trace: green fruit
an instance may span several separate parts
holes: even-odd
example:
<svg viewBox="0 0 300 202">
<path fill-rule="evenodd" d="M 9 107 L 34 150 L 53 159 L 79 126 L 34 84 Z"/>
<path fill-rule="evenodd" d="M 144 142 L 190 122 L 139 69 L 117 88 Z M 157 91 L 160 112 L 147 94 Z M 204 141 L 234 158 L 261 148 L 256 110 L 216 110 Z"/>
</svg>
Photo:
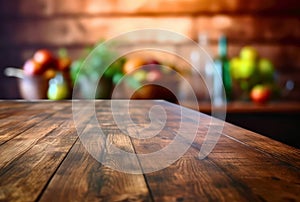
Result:
<svg viewBox="0 0 300 202">
<path fill-rule="evenodd" d="M 147 77 L 147 72 L 144 70 L 140 70 L 136 71 L 133 75 L 133 78 L 140 82 L 145 81 Z"/>
<path fill-rule="evenodd" d="M 60 100 L 68 98 L 69 94 L 69 89 L 67 84 L 64 80 L 63 76 L 61 74 L 57 74 L 54 78 L 49 81 L 49 87 L 47 93 L 48 98 L 52 100 Z"/>
<path fill-rule="evenodd" d="M 250 46 L 246 46 L 242 48 L 240 52 L 240 58 L 243 60 L 251 60 L 255 61 L 257 59 L 258 55 L 258 54 L 255 48 L 254 48 Z"/>
<path fill-rule="evenodd" d="M 243 79 L 247 79 L 254 75 L 256 70 L 256 62 L 252 60 L 245 60 L 245 59 L 240 61 L 240 66 L 237 72 L 237 78 Z"/>
<path fill-rule="evenodd" d="M 68 96 L 68 88 L 66 84 L 53 84 L 55 85 L 50 85 L 47 93 L 48 98 L 52 100 L 59 100 L 66 99 Z"/>
<path fill-rule="evenodd" d="M 235 57 L 231 59 L 230 62 L 230 71 L 232 78 L 237 79 L 238 79 L 239 75 L 238 76 L 239 72 L 240 64 L 240 59 L 237 57 Z"/>
<path fill-rule="evenodd" d="M 267 79 L 269 80 L 273 78 L 274 73 L 274 69 L 273 65 L 270 60 L 263 58 L 259 60 L 258 65 L 258 71 L 260 75 L 263 79 Z"/>
</svg>

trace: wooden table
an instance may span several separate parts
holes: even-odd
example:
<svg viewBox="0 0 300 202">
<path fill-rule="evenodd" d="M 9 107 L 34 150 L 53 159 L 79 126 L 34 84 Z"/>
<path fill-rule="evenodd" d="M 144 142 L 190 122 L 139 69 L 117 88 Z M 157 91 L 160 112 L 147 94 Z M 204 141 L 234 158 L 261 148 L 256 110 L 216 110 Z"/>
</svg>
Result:
<svg viewBox="0 0 300 202">
<path fill-rule="evenodd" d="M 162 101 L 149 101 L 137 100 L 130 103 L 129 112 L 134 123 L 141 126 L 146 126 L 149 122 L 148 111 L 154 105 L 158 105 L 164 108 L 168 118 L 162 131 L 155 136 L 147 139 L 132 138 L 121 131 L 114 122 L 110 101 L 98 100 L 95 105 L 98 123 L 105 135 L 115 146 L 133 154 L 146 154 L 157 151 L 169 145 L 178 134 L 175 132 L 180 124 L 192 127 L 196 124 L 195 119 L 200 121 L 195 139 L 186 152 L 176 161 L 164 169 L 148 173 L 143 173 L 144 162 L 139 162 L 141 173 L 133 174 L 119 171 L 108 167 L 99 162 L 89 154 L 77 134 L 72 115 L 72 101 L 54 102 L 47 101 L 31 102 L 4 101 L 0 103 L 0 201 L 170 201 L 299 201 L 300 181 L 300 150 L 283 144 L 245 129 L 226 123 L 221 133 L 217 143 L 210 154 L 202 160 L 198 158 L 199 153 L 212 119 L 210 116 Z M 93 114 L 82 113 L 81 119 L 83 124 L 76 128 L 82 133 L 96 134 L 98 126 L 92 120 Z M 129 133 L 136 133 L 134 126 L 124 121 L 124 125 Z M 180 110 L 188 112 L 190 116 L 180 118 Z M 94 147 L 101 146 L 91 136 L 90 141 Z M 120 116 L 127 111 L 121 107 L 117 110 Z M 158 160 L 150 162 L 154 165 L 159 164 Z M 117 101 L 121 106 L 125 101 Z M 182 137 L 182 145 L 187 144 Z M 111 151 L 106 148 L 106 153 Z M 216 125 L 221 124 L 218 120 Z"/>
<path fill-rule="evenodd" d="M 274 101 L 268 102 L 264 104 L 259 104 L 251 102 L 233 101 L 227 103 L 226 110 L 226 121 L 233 124 L 240 126 L 244 128 L 258 133 L 289 145 L 300 149 L 300 140 L 299 136 L 300 126 L 300 102 L 292 101 Z M 206 114 L 211 114 L 211 107 L 210 103 L 206 102 L 199 102 L 199 106 L 192 105 L 191 102 L 186 102 L 182 105 L 194 109 Z M 215 111 L 223 109 L 221 107 L 215 107 Z"/>
</svg>

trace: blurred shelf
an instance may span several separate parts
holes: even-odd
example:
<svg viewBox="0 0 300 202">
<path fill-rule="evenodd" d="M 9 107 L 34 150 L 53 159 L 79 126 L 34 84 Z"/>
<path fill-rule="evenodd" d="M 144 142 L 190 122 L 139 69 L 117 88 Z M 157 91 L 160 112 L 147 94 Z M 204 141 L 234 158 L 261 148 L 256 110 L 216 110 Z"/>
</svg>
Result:
<svg viewBox="0 0 300 202">
<path fill-rule="evenodd" d="M 300 103 L 295 101 L 277 101 L 269 102 L 265 104 L 256 104 L 252 102 L 247 102 L 235 101 L 233 102 L 229 102 L 226 107 L 226 120 L 228 122 L 241 127 L 261 134 L 294 147 L 300 148 L 300 140 L 298 135 L 300 128 Z M 188 102 L 182 104 L 188 108 L 192 108 L 206 114 L 211 114 L 211 104 L 208 102 L 200 102 L 198 107 L 192 107 L 192 104 Z M 224 107 L 217 107 L 216 111 L 225 109 Z"/>
<path fill-rule="evenodd" d="M 258 104 L 251 102 L 234 101 L 232 102 L 228 102 L 226 106 L 226 112 L 229 113 L 300 113 L 300 102 L 292 101 L 278 101 L 270 102 L 263 104 Z M 212 106 L 210 102 L 199 102 L 198 104 L 198 108 L 195 106 L 190 102 L 185 102 L 184 101 L 183 106 L 197 110 L 201 112 L 209 114 L 211 111 Z M 225 109 L 225 105 L 220 107 L 215 107 L 216 110 L 221 110 Z"/>
</svg>

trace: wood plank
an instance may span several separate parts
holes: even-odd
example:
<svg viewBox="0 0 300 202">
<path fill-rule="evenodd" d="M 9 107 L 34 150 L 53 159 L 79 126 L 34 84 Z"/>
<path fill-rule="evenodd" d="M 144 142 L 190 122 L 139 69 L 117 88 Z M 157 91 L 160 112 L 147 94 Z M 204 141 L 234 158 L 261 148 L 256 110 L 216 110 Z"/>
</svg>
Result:
<svg viewBox="0 0 300 202">
<path fill-rule="evenodd" d="M 31 127 L 24 131 L 19 131 L 13 132 L 8 135 L 15 136 L 12 138 L 0 147 L 0 153 L 4 155 L 0 155 L 0 168 L 3 168 L 7 166 L 16 159 L 18 159 L 21 155 L 25 153 L 45 136 L 46 136 L 61 125 L 65 120 L 56 121 L 50 117 L 46 119 L 42 120 L 42 122 L 31 123 L 35 127 Z M 28 123 L 33 121 L 28 119 Z M 34 121 L 38 121 L 36 120 L 32 120 Z M 8 139 L 9 137 L 5 138 Z"/>
<path fill-rule="evenodd" d="M 244 196 L 248 193 L 247 197 L 249 198 L 255 199 L 255 197 L 249 195 L 248 191 L 242 190 L 237 191 L 225 188 L 213 194 L 211 192 L 212 187 L 199 187 L 203 183 L 198 184 L 193 180 L 206 178 L 202 175 L 203 173 L 194 172 L 195 175 L 191 175 L 191 171 L 183 172 L 181 168 L 176 167 L 175 169 L 179 169 L 178 175 L 182 173 L 189 173 L 190 178 L 186 176 L 178 176 L 181 181 L 177 182 L 177 178 L 174 179 L 173 173 L 168 175 L 166 173 L 168 172 L 163 172 L 164 179 L 167 179 L 168 185 L 160 181 L 157 182 L 158 175 L 153 177 L 156 181 L 152 185 L 150 180 L 151 191 L 154 195 L 154 199 L 159 201 L 162 200 L 169 200 L 173 199 L 184 200 L 196 200 L 200 198 L 206 198 L 208 194 L 212 198 L 221 198 L 238 200 L 242 200 L 244 198 L 239 198 L 239 196 Z M 165 146 L 165 144 L 172 140 L 172 137 L 174 137 L 174 131 L 169 131 L 178 127 L 178 121 L 176 121 L 176 124 L 172 126 L 172 122 L 167 124 L 167 128 L 173 128 L 165 130 L 161 134 L 160 132 L 159 137 L 152 138 L 151 141 L 137 141 L 137 139 L 132 139 L 135 147 L 135 151 L 145 153 L 153 152 L 158 150 Z M 142 101 L 132 101 L 134 108 L 131 108 L 130 111 L 133 119 L 139 126 L 149 122 L 149 117 L 145 116 L 153 104 L 159 104 L 157 103 L 153 103 L 149 105 L 150 101 L 146 103 Z M 224 185 L 224 181 L 229 184 L 234 182 L 227 178 L 224 173 L 217 173 L 221 171 L 212 164 L 209 164 L 203 167 L 211 172 L 213 166 L 217 170 L 215 175 Z M 178 185 L 185 182 L 189 184 L 193 183 L 195 186 L 184 189 Z M 141 163 L 144 169 L 148 168 L 148 163 L 147 165 L 142 161 Z M 180 164 L 190 164 L 186 158 Z M 230 192 L 237 193 L 232 195 L 224 194 Z M 127 109 L 128 106 L 122 105 L 123 109 Z M 126 118 L 123 123 L 127 125 Z M 187 181 L 183 181 L 182 182 L 182 178 L 187 179 Z M 134 132 L 134 131 L 129 128 L 128 131 Z M 236 194 L 239 192 L 243 192 L 243 194 Z M 191 159 L 195 159 L 193 154 L 194 157 L 190 156 Z M 120 108 L 121 113 L 123 111 L 122 108 Z M 178 172 L 175 172 L 176 177 Z M 206 175 L 211 176 L 210 173 Z M 148 183 L 149 181 L 148 177 L 147 179 Z M 148 143 L 151 142 L 151 145 Z M 149 174 L 150 176 L 153 174 Z M 169 177 L 171 178 L 169 181 Z M 173 111 L 174 113 L 174 106 Z"/>
<path fill-rule="evenodd" d="M 166 168 L 155 172 L 149 173 L 145 175 L 155 201 L 191 201 L 226 200 L 246 201 L 246 199 L 253 200 L 257 200 L 256 196 L 250 193 L 242 186 L 234 186 L 237 182 L 228 177 L 224 172 L 213 163 L 206 159 L 202 161 L 197 159 L 198 151 L 191 147 L 182 157 Z M 139 140 L 138 138 L 132 138 L 132 140 L 135 150 L 138 154 L 144 154 L 156 152 L 168 146 L 174 139 L 179 126 L 178 115 L 175 111 L 178 112 L 179 108 L 174 105 L 170 105 L 163 103 L 162 104 L 169 113 L 168 120 L 163 131 L 151 138 Z M 138 102 L 134 102 L 135 108 L 131 112 L 134 117 L 139 115 L 139 119 L 136 119 L 138 125 L 143 124 L 145 117 L 141 115 L 146 111 L 149 106 L 145 108 L 141 105 L 137 107 Z M 141 161 L 141 164 L 144 170 L 150 166 L 148 163 L 153 164 L 166 163 L 162 157 L 151 162 Z M 184 117 L 183 124 L 190 125 L 195 125 Z M 175 154 L 182 144 L 179 143 L 177 149 L 170 151 Z M 152 103 L 156 105 L 160 103 Z M 173 110 L 171 114 L 169 110 Z M 186 144 L 184 141 L 180 143 Z"/>
<path fill-rule="evenodd" d="M 269 155 L 273 157 L 291 165 L 298 166 L 296 167 L 300 168 L 300 153 L 298 149 L 294 148 L 273 140 L 267 137 L 258 134 L 248 130 L 242 129 L 240 127 L 232 125 L 233 124 L 226 123 L 226 125 L 230 125 L 230 127 L 225 127 L 223 131 L 223 133 L 229 137 L 237 140 L 246 145 L 248 145 L 253 148 L 268 154 Z M 243 133 L 239 132 L 239 130 L 243 130 Z"/>
<path fill-rule="evenodd" d="M 96 113 L 98 120 L 90 120 L 94 113 L 90 113 L 91 105 L 77 105 L 82 113 L 76 114 L 83 126 L 79 131 L 85 130 L 85 134 L 81 134 L 81 142 L 77 137 L 71 114 L 71 102 L 54 102 L 16 103 L 16 108 L 20 110 L 25 106 L 24 115 L 32 113 L 29 108 L 36 112 L 44 110 L 53 114 L 42 123 L 35 125 L 36 130 L 29 133 L 30 129 L 0 146 L 0 200 L 7 201 L 55 201 L 84 200 L 93 201 L 97 200 L 112 201 L 206 201 L 297 201 L 300 177 L 299 170 L 300 154 L 298 150 L 238 127 L 226 123 L 221 136 L 213 151 L 203 161 L 198 158 L 199 150 L 202 145 L 211 122 L 210 116 L 203 114 L 162 101 L 131 100 L 129 104 L 119 100 L 96 101 Z M 167 147 L 178 133 L 180 121 L 186 126 L 185 133 L 192 133 L 197 120 L 201 120 L 195 141 L 183 156 L 166 168 L 152 173 L 142 174 L 128 174 L 114 170 L 104 165 L 114 166 L 121 171 L 131 166 L 136 166 L 141 171 L 147 168 L 149 161 L 138 159 L 134 154 L 131 158 L 125 158 L 121 163 L 116 159 L 124 156 L 116 151 L 114 146 L 129 153 L 145 154 Z M 151 122 L 163 123 L 164 115 L 150 119 L 154 112 L 161 112 L 160 106 L 164 108 L 168 119 L 162 131 L 151 138 L 149 134 L 158 128 L 152 127 L 143 134 L 137 126 L 148 127 Z M 189 143 L 189 139 L 181 138 L 173 150 L 174 154 L 183 146 Z M 18 117 L 19 113 L 13 109 L 14 102 L 9 103 L 5 102 L 1 105 L 9 108 L 13 117 Z M 145 140 L 127 136 L 127 132 L 131 135 L 148 135 Z M 118 126 L 115 119 L 117 115 L 122 116 L 122 123 Z M 161 163 L 158 158 L 149 162 L 153 165 Z M 133 122 L 125 118 L 128 109 Z M 85 149 L 93 150 L 95 159 Z M 180 110 L 187 111 L 182 120 Z M 99 125 L 102 129 L 105 135 L 99 135 Z M 217 121 L 214 126 L 219 126 L 223 122 Z M 112 111 L 113 107 L 117 107 L 113 117 Z M 0 114 L 6 114 L 1 109 L 0 102 Z M 81 143 L 89 143 L 87 148 Z M 13 149 L 18 150 L 23 152 L 13 152 Z M 119 129 L 127 129 L 125 133 Z M 154 111 L 149 114 L 151 107 Z M 102 164 L 96 160 L 101 160 Z"/>
<path fill-rule="evenodd" d="M 0 186 L 0 200 L 19 201 L 33 201 L 37 199 L 40 193 L 67 153 L 77 138 L 77 134 L 73 128 L 67 127 L 66 122 L 72 121 L 72 119 L 65 118 L 59 120 L 59 113 L 64 113 L 65 105 L 61 104 L 60 106 L 52 107 L 53 112 L 57 112 L 51 117 L 49 117 L 41 123 L 36 123 L 36 125 L 10 140 L 0 147 L 1 157 L 1 166 L 0 173 L 1 177 Z M 51 103 L 35 103 L 33 108 L 37 108 L 41 111 L 51 107 Z M 67 108 L 71 107 L 68 103 Z"/>
<path fill-rule="evenodd" d="M 224 124 L 223 131 L 222 129 L 222 134 L 233 140 L 234 140 L 244 145 L 246 145 L 273 157 L 288 164 L 295 166 L 299 168 L 299 163 L 300 154 L 298 149 L 289 146 L 256 133 L 223 121 L 216 119 L 210 119 L 210 116 L 205 115 L 200 113 L 199 115 L 196 111 L 191 110 L 189 113 L 189 117 L 185 117 L 185 119 L 189 120 L 195 120 L 198 118 L 200 122 L 205 129 L 204 131 L 203 130 L 199 131 L 201 135 L 196 138 L 196 148 L 200 149 L 200 146 L 204 140 L 203 132 L 207 133 L 205 132 L 209 127 L 220 126 Z M 180 116 L 177 110 L 173 110 L 173 116 Z M 166 104 L 172 107 L 173 104 Z M 190 121 L 190 123 L 195 123 L 197 122 Z M 178 123 L 178 117 L 177 120 Z M 198 147 L 197 145 L 198 141 Z"/>
<path fill-rule="evenodd" d="M 270 155 L 243 144 L 237 144 L 234 140 L 226 138 L 222 136 L 213 152 L 208 157 L 230 177 L 235 179 L 240 183 L 247 184 L 251 191 L 253 193 L 261 199 L 267 201 L 272 201 L 277 200 L 282 201 L 286 200 L 297 201 L 298 199 L 297 191 L 300 187 L 299 182 L 300 177 L 299 172 L 299 165 L 295 168 L 296 163 L 300 159 L 298 154 L 298 160 L 286 164 Z"/>
<path fill-rule="evenodd" d="M 129 138 L 120 132 L 116 126 L 111 122 L 112 118 L 107 100 L 107 102 L 96 103 L 101 106 L 99 114 L 99 122 L 106 137 L 99 136 L 98 131 L 98 123 L 90 122 L 85 129 L 83 133 L 89 137 L 81 137 L 81 141 L 78 140 L 52 179 L 44 194 L 43 194 L 40 201 L 56 201 L 77 200 L 81 201 L 85 200 L 92 201 L 98 200 L 111 201 L 129 201 L 133 200 L 142 201 L 150 201 L 151 199 L 143 175 L 139 174 L 129 174 L 115 170 L 99 163 L 95 158 L 111 165 L 116 166 L 120 169 L 128 163 L 138 163 L 136 159 L 127 160 L 123 164 L 119 164 L 114 160 L 121 157 L 113 156 L 119 154 L 111 153 L 109 144 L 102 145 L 103 141 L 108 142 L 107 140 L 103 140 L 102 138 L 108 138 L 112 144 L 128 152 L 134 152 Z M 87 144 L 95 148 L 98 152 L 94 158 L 87 152 L 86 148 Z M 82 140 L 86 144 L 82 145 Z"/>
<path fill-rule="evenodd" d="M 278 158 L 264 151 L 254 149 L 251 145 L 247 145 L 242 142 L 227 137 L 222 135 L 212 153 L 206 159 L 202 160 L 195 158 L 200 149 L 207 131 L 200 129 L 192 147 L 197 150 L 190 149 L 185 155 L 169 167 L 158 172 L 146 174 L 147 181 L 156 200 L 187 200 L 193 200 L 201 198 L 209 198 L 213 200 L 218 199 L 243 201 L 264 200 L 270 201 L 275 200 L 297 200 L 296 190 L 299 189 L 299 168 L 295 167 L 299 161 L 300 157 L 292 154 L 299 150 L 293 150 L 287 146 L 281 145 L 282 150 L 286 150 L 290 149 L 291 154 L 295 159 L 288 161 L 284 158 Z M 164 132 L 159 134 L 153 138 L 141 141 L 134 139 L 132 140 L 137 153 L 146 153 L 153 152 L 151 145 L 160 145 L 162 147 L 174 139 L 174 135 L 166 133 L 165 129 Z M 272 147 L 277 143 L 273 140 L 271 145 L 261 140 L 260 143 Z M 217 181 L 222 179 L 222 187 L 217 189 L 213 186 L 218 186 Z M 233 195 L 228 195 L 229 192 L 235 196 L 243 196 L 246 198 L 229 198 Z M 225 184 L 230 187 L 234 184 L 235 190 L 228 189 Z M 202 179 L 199 185 L 194 183 L 193 179 L 198 179 L 197 184 Z M 189 184 L 188 188 L 179 186 L 182 184 Z M 206 176 L 219 176 L 211 179 Z M 192 165 L 197 164 L 197 169 L 193 170 L 194 166 Z M 160 176 L 164 176 L 164 180 L 160 180 Z M 208 191 L 206 190 L 218 190 L 218 192 Z M 172 111 L 178 111 L 175 106 Z M 142 161 L 141 166 L 147 166 Z M 245 168 L 240 171 L 239 166 Z M 193 122 L 185 122 L 185 124 L 190 124 Z M 161 149 L 159 146 L 153 149 Z M 274 151 L 280 149 L 274 147 Z M 231 126 L 226 124 L 227 129 Z M 204 194 L 210 193 L 209 197 Z M 190 119 L 194 118 L 192 113 Z M 200 186 L 205 184 L 205 188 Z M 265 170 L 267 167 L 272 169 Z M 184 175 L 181 173 L 189 173 Z"/>
<path fill-rule="evenodd" d="M 191 155 L 197 156 L 197 151 L 192 148 L 186 154 L 173 164 L 167 168 L 153 173 L 147 174 L 146 177 L 148 183 L 154 196 L 154 201 L 221 201 L 253 201 L 258 200 L 258 197 L 251 193 L 247 187 L 238 183 L 235 179 L 232 179 L 225 174 L 220 168 L 208 160 L 198 160 Z"/>
<path fill-rule="evenodd" d="M 3 14 L 11 16 L 19 15 L 24 16 L 51 16 L 67 14 L 71 15 L 86 14 L 117 15 L 125 15 L 144 14 L 151 15 L 176 14 L 176 15 L 184 13 L 195 14 L 234 13 L 259 13 L 264 14 L 266 13 L 274 15 L 275 11 L 278 14 L 299 14 L 298 9 L 300 3 L 296 0 L 288 0 L 284 2 L 279 2 L 275 0 L 267 0 L 262 3 L 258 0 L 253 0 L 246 4 L 241 0 L 235 0 L 230 2 L 226 2 L 219 0 L 212 2 L 208 0 L 179 0 L 175 2 L 171 0 L 162 0 L 148 1 L 146 0 L 137 2 L 133 0 L 115 0 L 111 1 L 99 0 L 88 0 L 80 1 L 68 0 L 64 1 L 54 0 L 38 0 L 25 2 L 21 0 L 3 3 L 0 7 Z"/>
<path fill-rule="evenodd" d="M 210 127 L 219 126 L 224 125 L 222 132 L 222 134 L 235 141 L 243 145 L 245 145 L 261 152 L 265 154 L 265 155 L 269 155 L 287 164 L 292 165 L 299 168 L 300 164 L 299 165 L 300 154 L 298 149 L 284 144 L 264 136 L 248 130 L 221 120 L 215 119 L 214 118 L 212 122 L 208 117 L 203 123 L 204 115 L 200 123 L 205 126 L 206 130 Z M 200 149 L 202 144 L 204 140 L 203 132 L 207 133 L 205 130 L 203 131 L 199 131 L 201 135 L 197 136 L 195 140 L 195 145 L 193 144 L 196 148 Z M 191 110 L 189 114 L 191 115 L 186 119 L 190 119 L 194 120 L 200 116 L 196 111 Z M 179 113 L 174 110 L 174 116 Z"/>
<path fill-rule="evenodd" d="M 1 168 L 1 180 L 0 184 L 1 200 L 18 201 L 33 201 L 37 199 L 40 193 L 65 156 L 77 138 L 77 135 L 73 129 L 63 128 L 56 128 L 38 141 L 12 161 L 6 166 Z M 3 155 L 8 154 L 2 152 Z M 19 146 L 15 144 L 16 148 Z"/>
<path fill-rule="evenodd" d="M 52 103 L 48 103 L 46 108 L 43 104 L 41 109 L 37 108 L 34 103 L 16 102 L 9 102 L 7 103 L 0 103 L 0 117 L 2 118 L 0 121 L 0 145 L 4 144 L 4 143 L 29 129 L 33 127 L 40 122 L 45 120 L 54 114 L 57 107 Z M 65 107 L 61 105 L 58 109 L 64 111 Z"/>
</svg>

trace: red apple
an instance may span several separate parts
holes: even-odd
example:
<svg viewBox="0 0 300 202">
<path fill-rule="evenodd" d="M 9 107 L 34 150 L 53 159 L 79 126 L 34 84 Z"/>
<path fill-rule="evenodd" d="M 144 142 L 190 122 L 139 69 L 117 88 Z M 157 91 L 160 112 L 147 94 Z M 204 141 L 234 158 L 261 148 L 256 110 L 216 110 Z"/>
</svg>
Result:
<svg viewBox="0 0 300 202">
<path fill-rule="evenodd" d="M 264 103 L 268 101 L 270 99 L 272 92 L 269 86 L 265 85 L 263 85 L 259 84 L 259 85 L 254 86 L 251 91 L 250 93 L 250 97 L 252 100 L 253 101 L 257 103 Z"/>
<path fill-rule="evenodd" d="M 49 64 L 53 63 L 54 59 L 53 55 L 52 54 L 49 50 L 45 49 L 41 49 L 37 51 L 36 51 L 33 56 L 33 58 L 35 61 L 43 66 L 49 65 Z"/>
</svg>

